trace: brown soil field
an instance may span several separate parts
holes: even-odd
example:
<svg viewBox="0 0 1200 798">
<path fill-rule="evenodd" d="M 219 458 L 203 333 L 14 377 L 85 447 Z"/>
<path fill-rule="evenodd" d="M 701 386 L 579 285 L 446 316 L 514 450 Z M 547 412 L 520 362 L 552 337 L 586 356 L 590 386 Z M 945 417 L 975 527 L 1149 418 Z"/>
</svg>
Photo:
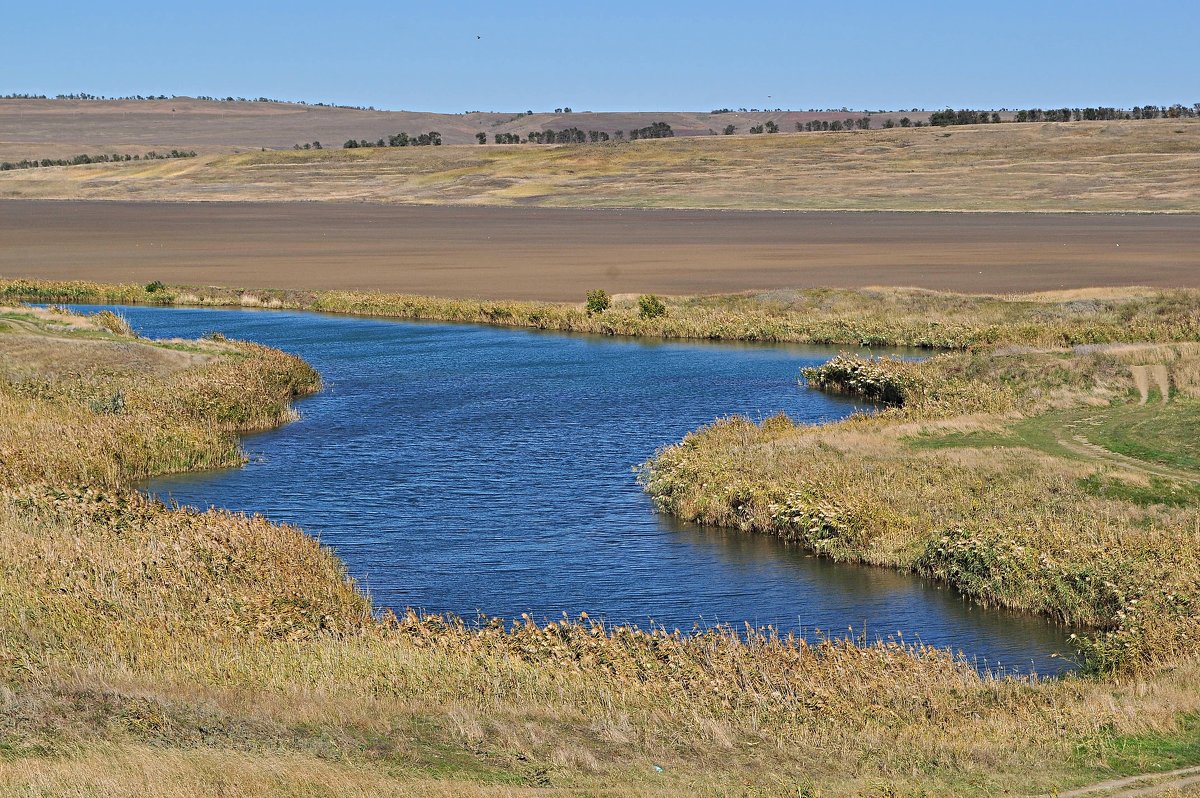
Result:
<svg viewBox="0 0 1200 798">
<path fill-rule="evenodd" d="M 697 294 L 809 287 L 911 286 L 965 292 L 1003 293 L 1110 286 L 1200 287 L 1200 223 L 1190 215 L 1017 214 L 762 212 L 445 207 L 338 203 L 188 203 L 0 201 L 0 277 L 148 282 L 254 288 L 367 289 L 458 297 L 581 300 L 586 290 L 600 287 L 615 293 Z"/>
<path fill-rule="evenodd" d="M 0 99 L 0 160 L 67 157 L 85 153 L 142 153 L 149 149 L 192 149 L 207 153 L 286 148 L 316 140 L 338 148 L 349 138 L 374 140 L 395 133 L 440 131 L 446 144 L 476 144 L 475 133 L 486 132 L 490 143 L 497 132 L 527 135 L 530 130 L 577 128 L 609 132 L 639 128 L 664 120 L 680 135 L 708 135 L 733 123 L 739 132 L 747 133 L 750 127 L 773 119 L 784 130 L 794 130 L 796 122 L 816 119 L 841 120 L 868 115 L 862 112 L 766 112 L 718 114 L 671 111 L 656 112 L 548 113 L 493 112 L 450 114 L 408 111 L 377 111 L 284 103 L 206 101 L 181 97 L 168 100 L 118 101 Z M 910 112 L 869 114 L 878 128 L 887 118 L 928 119 L 929 113 Z"/>
</svg>

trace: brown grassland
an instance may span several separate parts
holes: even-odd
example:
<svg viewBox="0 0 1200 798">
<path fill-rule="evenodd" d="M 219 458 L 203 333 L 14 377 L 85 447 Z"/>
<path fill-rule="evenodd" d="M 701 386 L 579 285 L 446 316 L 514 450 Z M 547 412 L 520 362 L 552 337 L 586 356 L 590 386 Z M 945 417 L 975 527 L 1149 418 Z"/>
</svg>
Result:
<svg viewBox="0 0 1200 798">
<path fill-rule="evenodd" d="M 1086 673 L 1048 681 L 989 677 L 939 651 L 887 643 L 809 642 L 721 630 L 693 636 L 602 627 L 589 621 L 468 627 L 453 619 L 376 614 L 335 557 L 298 529 L 231 513 L 170 508 L 140 496 L 129 486 L 150 473 L 237 463 L 236 432 L 288 419 L 291 400 L 319 387 L 318 376 L 297 359 L 254 345 L 216 339 L 152 343 L 134 338 L 116 315 L 87 317 L 15 307 L 0 319 L 0 795 L 492 795 L 537 794 L 890 795 L 1039 794 L 1109 776 L 1160 770 L 1198 762 L 1198 510 L 1188 487 L 1195 452 L 1175 433 L 1193 424 L 1200 380 L 1197 292 L 1097 292 L 1006 298 L 907 292 L 795 292 L 786 296 L 670 300 L 665 318 L 641 320 L 626 302 L 590 318 L 578 306 L 463 302 L 374 295 L 188 294 L 180 288 L 8 282 L 0 286 L 0 301 L 155 301 L 296 306 L 408 318 L 437 318 L 628 334 L 915 344 L 955 349 L 919 364 L 841 360 L 808 375 L 813 384 L 889 399 L 896 408 L 823 428 L 726 420 L 696 433 L 647 464 L 646 485 L 667 510 L 686 517 L 785 535 L 823 555 L 904 568 L 951 583 L 977 600 L 1052 614 L 1078 626 Z M 1152 452 L 1123 467 L 1060 447 L 1068 414 L 1104 410 L 1162 416 L 1172 433 L 1138 437 Z M 1174 379 L 1172 402 L 1137 405 L 1129 364 L 1166 363 Z M 1134 467 L 1158 457 L 1166 475 L 1152 478 Z"/>
<path fill-rule="evenodd" d="M 671 125 L 676 135 L 707 135 L 731 123 L 744 133 L 752 126 L 774 119 L 785 131 L 794 129 L 795 122 L 822 119 L 830 121 L 862 116 L 862 112 L 758 112 L 715 114 L 700 112 L 591 112 L 555 113 L 477 112 L 454 114 L 408 111 L 386 111 L 277 102 L 217 101 L 180 97 L 163 100 L 55 100 L 0 98 L 0 160 L 69 156 L 82 152 L 141 152 L 147 149 L 168 150 L 175 147 L 209 153 L 284 148 L 317 140 L 326 146 L 339 147 L 349 138 L 372 140 L 398 133 L 440 132 L 446 144 L 476 144 L 475 134 L 517 133 L 524 137 L 532 130 L 576 128 L 609 131 L 638 129 L 662 120 Z M 868 114 L 878 129 L 888 117 L 895 122 L 906 115 L 916 122 L 929 119 L 926 112 Z"/>
<path fill-rule="evenodd" d="M 1200 122 L 1193 120 L 1016 124 L 748 136 L 704 136 L 603 144 L 539 146 L 534 145 L 256 151 L 150 163 L 105 164 L 25 170 L 0 174 L 0 198 L 188 200 L 306 200 L 608 208 L 715 208 L 719 209 L 1200 212 Z"/>
</svg>

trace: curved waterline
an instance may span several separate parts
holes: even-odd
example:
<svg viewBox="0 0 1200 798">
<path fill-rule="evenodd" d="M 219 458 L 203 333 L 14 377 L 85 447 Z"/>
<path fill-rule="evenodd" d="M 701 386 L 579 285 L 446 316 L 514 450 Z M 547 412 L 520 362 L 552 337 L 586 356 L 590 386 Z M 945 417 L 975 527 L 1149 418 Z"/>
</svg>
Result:
<svg viewBox="0 0 1200 798">
<path fill-rule="evenodd" d="M 798 421 L 821 422 L 843 417 L 859 407 L 854 401 L 804 390 L 795 383 L 799 367 L 822 362 L 837 350 L 807 347 L 611 339 L 459 325 L 416 323 L 295 312 L 122 307 L 136 329 L 151 337 L 198 335 L 215 331 L 276 346 L 303 356 L 323 374 L 327 390 L 303 403 L 300 422 L 244 440 L 252 462 L 242 470 L 183 475 L 153 481 L 148 490 L 186 505 L 227 507 L 297 524 L 334 547 L 379 606 L 514 617 L 527 612 L 539 620 L 584 611 L 613 623 L 656 623 L 685 629 L 717 623 L 767 625 L 808 634 L 895 636 L 960 650 L 986 665 L 1048 673 L 1063 669 L 1066 634 L 1045 619 L 975 607 L 950 590 L 899 572 L 826 562 L 772 538 L 687 526 L 655 514 L 630 470 L 660 447 L 718 416 L 741 412 L 757 419 L 783 410 Z"/>
</svg>

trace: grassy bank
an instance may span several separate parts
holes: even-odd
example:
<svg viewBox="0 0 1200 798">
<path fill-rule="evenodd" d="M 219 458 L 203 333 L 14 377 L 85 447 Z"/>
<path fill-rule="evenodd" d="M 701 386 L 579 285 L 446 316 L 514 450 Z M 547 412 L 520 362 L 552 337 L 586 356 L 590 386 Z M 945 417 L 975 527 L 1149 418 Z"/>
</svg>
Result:
<svg viewBox="0 0 1200 798">
<path fill-rule="evenodd" d="M 965 126 L 824 133 L 679 138 L 577 146 L 463 146 L 250 152 L 177 162 L 110 164 L 4 173 L 0 178 L 0 197 L 71 199 L 367 201 L 437 204 L 660 208 L 1155 212 L 1199 212 L 1200 124 L 1195 119 Z"/>
<path fill-rule="evenodd" d="M 942 354 L 920 363 L 842 358 L 805 373 L 811 385 L 889 402 L 889 411 L 820 427 L 797 426 L 781 416 L 759 425 L 737 418 L 720 421 L 663 450 L 646 467 L 644 483 L 663 509 L 684 519 L 776 534 L 832 558 L 901 568 L 944 581 L 978 601 L 1051 615 L 1078 628 L 1086 666 L 1099 671 L 1154 670 L 1200 649 L 1200 561 L 1196 557 L 1200 507 L 1195 501 L 1200 472 L 1193 467 L 1200 450 L 1200 350 L 1194 343 Z M 1131 366 L 1162 364 L 1169 368 L 1172 404 L 1141 403 Z"/>
<path fill-rule="evenodd" d="M 1200 694 L 1200 667 L 1186 655 L 1174 657 L 1173 667 L 1100 679 L 1074 677 L 1048 682 L 987 678 L 942 652 L 896 644 L 810 643 L 771 635 L 714 631 L 694 636 L 603 627 L 589 621 L 468 627 L 453 619 L 377 616 L 333 556 L 298 529 L 225 512 L 172 509 L 128 490 L 129 480 L 180 467 L 237 461 L 232 432 L 287 419 L 289 399 L 315 388 L 317 377 L 298 360 L 261 347 L 214 339 L 151 344 L 129 336 L 118 317 L 89 318 L 19 308 L 0 317 L 0 399 L 7 414 L 0 445 L 5 476 L 0 495 L 0 795 L 501 795 L 524 794 L 762 795 L 1035 794 L 1109 775 L 1186 763 Z M 1022 392 L 981 400 L 974 392 L 983 355 L 961 355 L 963 367 L 934 392 L 924 371 L 904 383 L 903 406 L 878 422 L 859 419 L 836 429 L 863 444 L 901 446 L 869 424 L 916 424 L 906 415 L 937 406 L 931 417 L 950 418 L 965 404 L 994 412 L 1024 400 Z M 743 451 L 764 431 L 742 426 Z M 770 435 L 797 432 L 781 421 L 768 425 Z M 1081 384 L 1107 372 L 1098 366 L 1077 376 Z M 925 385 L 918 402 L 907 385 Z"/>
<path fill-rule="evenodd" d="M 1160 342 L 1200 340 L 1200 291 L 1126 288 L 1082 290 L 1023 295 L 969 295 L 911 289 L 814 289 L 693 297 L 663 297 L 664 315 L 647 319 L 641 312 L 637 296 L 617 296 L 608 310 L 588 314 L 581 296 L 579 303 L 518 302 L 453 299 L 376 292 L 253 290 L 205 287 L 13 280 L 0 280 L 0 303 L 97 303 L 295 309 L 401 319 L 480 323 L 498 326 L 622 336 L 824 344 L 889 348 L 904 347 L 984 350 L 1002 346 L 1063 346 L 1110 342 Z"/>
</svg>

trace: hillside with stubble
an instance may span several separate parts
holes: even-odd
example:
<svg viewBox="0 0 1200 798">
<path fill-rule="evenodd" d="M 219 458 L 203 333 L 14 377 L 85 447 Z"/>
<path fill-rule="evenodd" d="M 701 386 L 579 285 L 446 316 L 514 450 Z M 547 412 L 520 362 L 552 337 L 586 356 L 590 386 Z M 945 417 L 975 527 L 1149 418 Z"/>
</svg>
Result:
<svg viewBox="0 0 1200 798">
<path fill-rule="evenodd" d="M 0 99 L 0 161 L 68 157 L 83 153 L 141 152 L 177 148 L 212 154 L 263 149 L 290 149 L 295 145 L 319 141 L 325 146 L 340 147 L 348 138 L 375 140 L 402 132 L 415 134 L 439 131 L 445 144 L 477 144 L 476 133 L 485 133 L 490 144 L 497 133 L 527 136 L 530 131 L 559 130 L 573 127 L 615 133 L 666 121 L 679 136 L 716 134 L 731 124 L 741 133 L 771 120 L 785 130 L 795 130 L 795 123 L 819 119 L 832 121 L 864 116 L 863 112 L 795 112 L 713 113 L 669 111 L 659 112 L 478 112 L 451 114 L 410 111 L 385 111 L 294 103 L 204 100 L 181 97 L 164 100 L 70 100 Z M 881 127 L 885 120 L 910 116 L 914 121 L 928 119 L 927 112 L 872 114 L 873 127 Z"/>
<path fill-rule="evenodd" d="M 446 205 L 527 205 L 568 207 L 814 210 L 1200 212 L 1200 120 L 1134 121 L 1011 124 L 766 135 L 707 136 L 566 145 L 479 145 L 252 151 L 224 154 L 203 153 L 195 158 L 26 169 L 0 173 L 0 198 L 186 201 L 346 201 Z M 295 139 L 306 125 L 283 114 L 276 141 Z M 181 131 L 170 141 L 188 146 Z M 176 121 L 168 118 L 161 129 L 172 130 Z M 326 108 L 303 111 L 321 117 Z M 144 136 L 171 136 L 146 129 Z M 471 124 L 488 126 L 481 117 Z"/>
</svg>

